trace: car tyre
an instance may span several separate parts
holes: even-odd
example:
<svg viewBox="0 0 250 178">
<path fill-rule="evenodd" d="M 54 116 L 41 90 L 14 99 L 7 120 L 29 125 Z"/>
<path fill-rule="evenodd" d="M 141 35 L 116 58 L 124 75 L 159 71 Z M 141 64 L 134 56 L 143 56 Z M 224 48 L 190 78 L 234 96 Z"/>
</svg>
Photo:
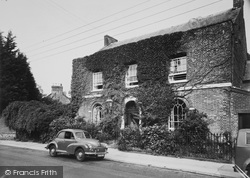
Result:
<svg viewBox="0 0 250 178">
<path fill-rule="evenodd" d="M 85 160 L 85 153 L 83 149 L 82 148 L 78 148 L 75 152 L 76 159 L 81 162 Z"/>
<path fill-rule="evenodd" d="M 53 157 L 57 156 L 56 147 L 55 145 L 51 145 L 49 148 L 49 154 L 52 158 Z"/>
<path fill-rule="evenodd" d="M 247 176 L 250 176 L 250 163 L 246 168 L 245 172 Z"/>
</svg>

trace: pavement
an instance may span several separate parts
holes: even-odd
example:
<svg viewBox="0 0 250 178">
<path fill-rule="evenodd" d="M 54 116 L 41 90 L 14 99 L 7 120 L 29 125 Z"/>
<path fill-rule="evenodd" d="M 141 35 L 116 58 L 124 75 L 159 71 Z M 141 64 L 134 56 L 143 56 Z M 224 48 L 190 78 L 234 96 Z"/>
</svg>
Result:
<svg viewBox="0 0 250 178">
<path fill-rule="evenodd" d="M 217 177 L 232 178 L 241 178 L 242 176 L 237 172 L 233 172 L 233 164 L 221 163 L 214 162 L 208 161 L 203 161 L 191 159 L 162 156 L 157 156 L 139 153 L 129 152 L 124 152 L 114 148 L 109 148 L 108 153 L 105 157 L 105 159 L 120 162 L 148 166 L 160 168 L 171 170 L 188 172 L 193 173 Z M 37 143 L 33 142 L 20 142 L 12 140 L 0 140 L 0 145 L 3 145 L 23 148 L 44 151 L 49 151 L 45 148 L 46 144 Z"/>
</svg>

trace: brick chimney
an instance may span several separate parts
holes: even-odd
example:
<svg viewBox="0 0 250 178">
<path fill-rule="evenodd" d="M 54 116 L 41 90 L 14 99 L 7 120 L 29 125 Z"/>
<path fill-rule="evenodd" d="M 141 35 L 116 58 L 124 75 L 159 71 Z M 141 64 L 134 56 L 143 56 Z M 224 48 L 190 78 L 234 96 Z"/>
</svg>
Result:
<svg viewBox="0 0 250 178">
<path fill-rule="evenodd" d="M 112 43 L 119 41 L 118 40 L 114 38 L 107 35 L 105 35 L 104 38 L 104 46 L 108 46 Z"/>
<path fill-rule="evenodd" d="M 243 7 L 244 3 L 244 0 L 233 0 L 233 7 L 235 8 L 239 8 Z"/>
<path fill-rule="evenodd" d="M 53 84 L 52 87 L 52 93 L 61 94 L 63 93 L 63 88 L 62 84 L 58 85 L 60 84 Z"/>
</svg>

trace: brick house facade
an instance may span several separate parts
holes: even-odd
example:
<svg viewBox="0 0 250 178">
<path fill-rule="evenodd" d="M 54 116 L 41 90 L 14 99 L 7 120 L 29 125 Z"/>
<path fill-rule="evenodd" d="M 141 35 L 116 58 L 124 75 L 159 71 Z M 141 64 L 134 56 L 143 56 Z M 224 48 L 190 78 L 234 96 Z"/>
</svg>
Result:
<svg viewBox="0 0 250 178">
<path fill-rule="evenodd" d="M 152 80 L 167 81 L 171 86 L 175 94 L 175 104 L 169 117 L 169 129 L 174 129 L 185 116 L 184 109 L 189 108 L 194 108 L 208 115 L 209 126 L 211 131 L 215 133 L 229 131 L 235 135 L 237 130 L 241 128 L 250 127 L 250 94 L 248 74 L 250 65 L 247 53 L 243 9 L 235 7 L 226 11 L 203 18 L 193 19 L 186 23 L 150 34 L 135 38 L 119 42 L 115 39 L 105 35 L 105 46 L 99 51 L 89 56 L 73 60 L 73 71 L 71 89 L 72 93 L 72 103 L 80 107 L 78 114 L 95 123 L 98 124 L 103 116 L 102 109 L 103 105 L 108 99 L 104 97 L 108 84 L 108 80 L 112 77 L 116 84 L 110 87 L 121 86 L 123 92 L 121 105 L 124 113 L 122 127 L 127 123 L 129 119 L 133 118 L 133 114 L 137 107 L 138 101 L 134 94 L 136 89 L 139 88 L 144 81 Z M 104 66 L 98 66 L 98 60 L 102 61 L 107 60 Z M 145 69 L 151 68 L 152 73 L 148 74 Z M 115 73 L 111 76 L 110 69 Z M 137 109 L 137 114 L 140 114 L 140 109 Z"/>
</svg>

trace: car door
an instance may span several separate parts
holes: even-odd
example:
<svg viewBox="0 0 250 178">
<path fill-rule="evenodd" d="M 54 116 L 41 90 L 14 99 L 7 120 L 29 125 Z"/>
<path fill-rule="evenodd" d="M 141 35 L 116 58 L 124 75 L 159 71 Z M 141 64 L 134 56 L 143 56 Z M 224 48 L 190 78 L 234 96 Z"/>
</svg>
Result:
<svg viewBox="0 0 250 178">
<path fill-rule="evenodd" d="M 58 146 L 58 150 L 63 150 L 64 141 L 65 139 L 64 140 L 65 136 L 65 131 L 61 131 L 63 132 L 60 132 L 57 136 L 55 140 Z"/>
<path fill-rule="evenodd" d="M 63 148 L 63 150 L 66 150 L 69 144 L 70 145 L 71 143 L 75 143 L 76 141 L 74 137 L 74 134 L 71 132 L 70 131 L 66 131 L 65 134 Z"/>
<path fill-rule="evenodd" d="M 237 165 L 243 170 L 245 169 L 244 164 L 248 165 L 248 164 L 250 157 L 250 129 L 242 129 L 238 131 L 237 141 L 236 143 L 236 147 L 235 152 L 236 150 L 235 157 L 235 164 Z"/>
</svg>

